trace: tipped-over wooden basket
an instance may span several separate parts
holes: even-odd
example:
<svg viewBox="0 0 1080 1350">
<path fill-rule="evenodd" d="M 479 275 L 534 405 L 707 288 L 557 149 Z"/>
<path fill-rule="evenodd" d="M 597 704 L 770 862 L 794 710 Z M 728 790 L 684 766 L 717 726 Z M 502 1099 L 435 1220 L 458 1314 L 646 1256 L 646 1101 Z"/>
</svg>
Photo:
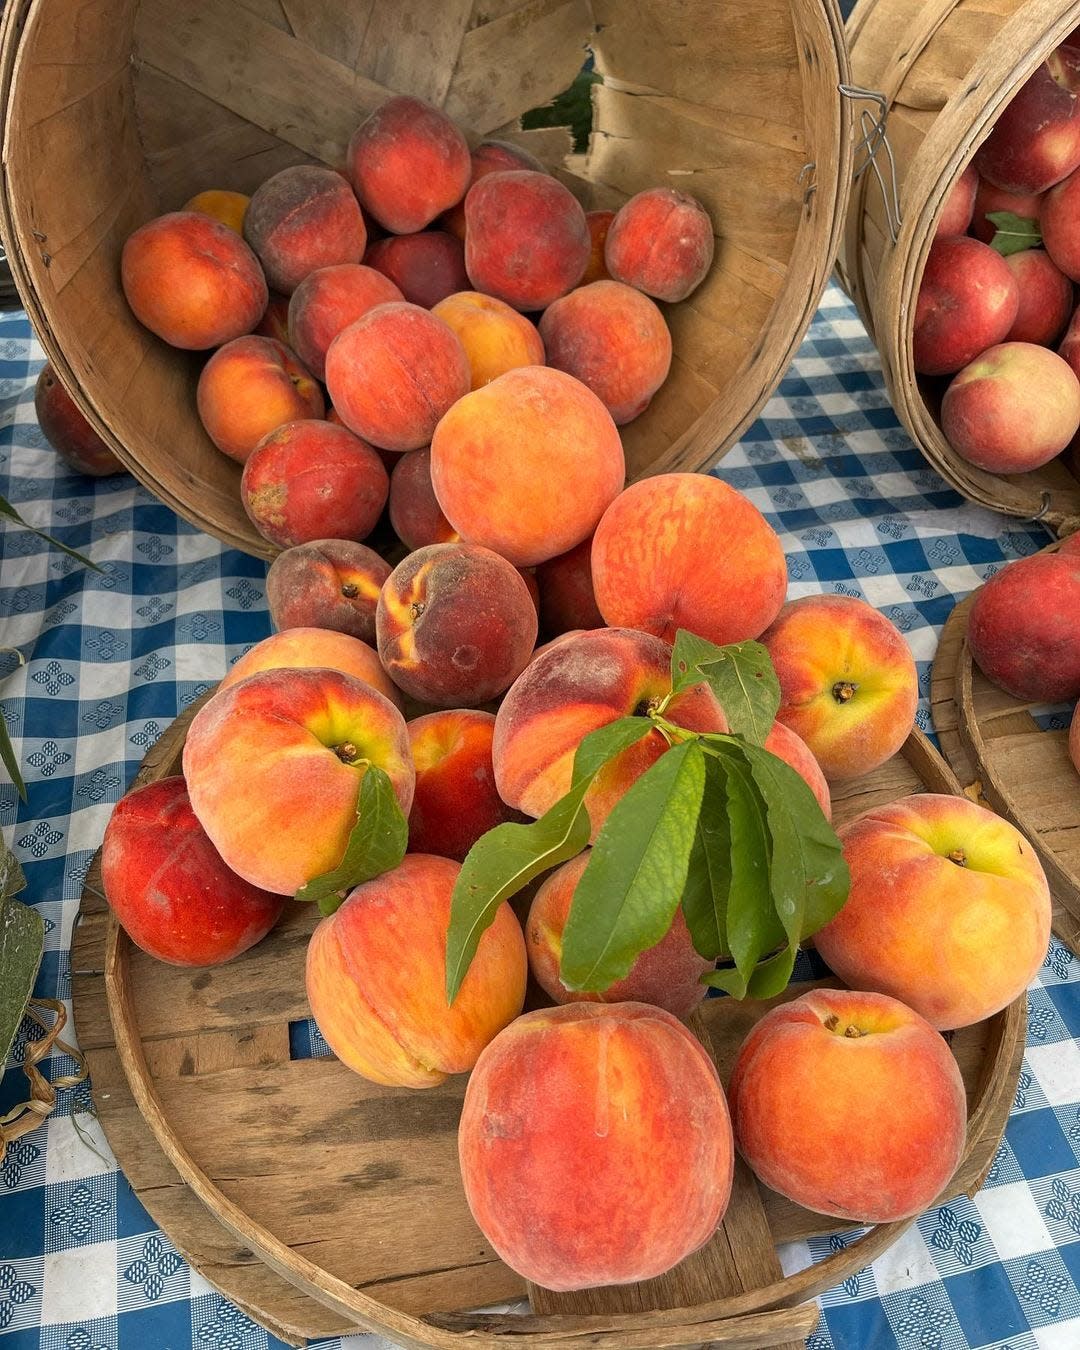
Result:
<svg viewBox="0 0 1080 1350">
<path fill-rule="evenodd" d="M 772 392 L 801 339 L 835 259 L 849 186 L 850 118 L 837 87 L 847 78 L 846 50 L 835 0 L 478 0 L 100 0 L 9 0 L 0 55 L 5 195 L 0 222 L 21 294 L 47 354 L 99 433 L 141 480 L 180 514 L 227 542 L 266 557 L 276 551 L 251 527 L 239 500 L 239 467 L 213 449 L 197 417 L 193 393 L 200 359 L 167 347 L 138 325 L 125 304 L 118 277 L 122 242 L 136 226 L 209 186 L 247 191 L 286 165 L 315 160 L 339 167 L 351 130 L 392 91 L 410 92 L 442 106 L 472 138 L 493 134 L 527 145 L 591 207 L 616 205 L 645 186 L 667 185 L 692 191 L 706 204 L 715 224 L 718 254 L 709 277 L 687 301 L 667 308 L 676 350 L 672 374 L 646 414 L 624 430 L 630 476 L 707 466 L 739 436 Z M 590 49 L 603 80 L 593 93 L 593 127 L 588 154 L 565 163 L 570 137 L 561 131 L 520 132 L 518 118 L 570 86 Z"/>
<path fill-rule="evenodd" d="M 878 348 L 895 411 L 932 464 L 965 496 L 984 506 L 1025 519 L 1039 518 L 1060 534 L 1080 528 L 1080 482 L 1060 458 L 1037 470 L 1017 475 L 992 475 L 967 463 L 948 445 L 936 417 L 932 392 L 916 376 L 912 359 L 912 332 L 916 298 L 935 229 L 950 190 L 1008 102 L 1038 65 L 1080 21 L 1079 0 L 996 0 L 992 5 L 966 0 L 858 0 L 847 27 L 854 81 L 884 94 L 887 113 L 887 136 L 895 163 L 896 201 L 885 147 L 875 135 L 872 142 L 885 191 L 871 172 L 863 172 L 852 193 L 840 265 L 841 277 Z"/>
</svg>

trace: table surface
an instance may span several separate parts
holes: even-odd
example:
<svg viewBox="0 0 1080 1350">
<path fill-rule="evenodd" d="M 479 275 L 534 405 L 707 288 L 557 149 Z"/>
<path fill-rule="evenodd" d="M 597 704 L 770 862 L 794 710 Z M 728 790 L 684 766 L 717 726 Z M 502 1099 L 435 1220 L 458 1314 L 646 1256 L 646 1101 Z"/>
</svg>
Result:
<svg viewBox="0 0 1080 1350">
<path fill-rule="evenodd" d="M 23 805 L 9 782 L 0 783 L 0 824 L 27 872 L 26 893 L 46 921 L 46 951 L 36 993 L 43 997 L 70 998 L 69 945 L 82 879 L 110 815 L 144 753 L 170 721 L 271 628 L 265 601 L 265 564 L 223 546 L 180 520 L 127 476 L 95 481 L 67 473 L 48 448 L 33 415 L 33 383 L 43 359 L 23 314 L 0 317 L 0 490 L 28 519 L 94 558 L 102 573 L 92 573 L 14 525 L 0 528 L 0 645 L 19 648 L 26 665 L 0 654 L 0 706 L 26 774 L 29 801 Z M 832 287 L 778 393 L 715 472 L 753 500 L 779 532 L 788 558 L 791 598 L 822 592 L 865 597 L 899 627 L 918 661 L 922 699 L 917 720 L 928 731 L 929 666 L 941 627 L 955 603 L 1004 563 L 1046 544 L 1046 533 L 966 504 L 927 466 L 897 422 L 882 383 L 877 355 L 850 304 Z M 809 1350 L 1076 1350 L 1080 1345 L 1080 1019 L 1080 963 L 1055 939 L 1032 987 L 1024 1065 L 1006 1135 L 981 1194 L 929 1211 L 888 1254 L 821 1298 L 821 1318 Z M 283 1344 L 250 1321 L 187 1266 L 147 1215 L 113 1162 L 85 1086 L 60 1091 L 54 1116 L 0 1158 L 0 1350 L 270 1350 Z M 835 1237 L 789 1245 L 780 1255 L 788 1272 L 824 1257 L 847 1239 Z M 0 1084 L 0 1115 L 25 1096 L 25 1079 L 13 1062 Z M 376 1337 L 317 1342 L 321 1350 L 382 1346 Z M 73 1062 L 61 1053 L 46 1063 L 50 1078 L 70 1073 Z M 1045 721 L 1063 725 L 1067 709 L 1047 709 Z M 14 1047 L 19 1060 L 27 1026 Z"/>
</svg>

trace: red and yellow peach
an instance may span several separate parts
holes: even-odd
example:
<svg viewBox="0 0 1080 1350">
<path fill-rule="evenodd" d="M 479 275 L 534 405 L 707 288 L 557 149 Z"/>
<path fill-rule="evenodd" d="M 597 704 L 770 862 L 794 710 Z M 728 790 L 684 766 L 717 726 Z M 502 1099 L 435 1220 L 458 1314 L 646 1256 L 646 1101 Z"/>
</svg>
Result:
<svg viewBox="0 0 1080 1350">
<path fill-rule="evenodd" d="M 471 389 L 477 389 L 509 370 L 525 366 L 536 366 L 545 364 L 544 344 L 535 326 L 526 318 L 501 300 L 475 291 L 464 290 L 441 301 L 431 310 L 453 330 L 464 348 L 471 372 Z"/>
<path fill-rule="evenodd" d="M 244 236 L 258 257 L 272 289 L 289 296 L 311 272 L 331 265 L 359 263 L 366 245 L 366 231 L 359 205 L 345 178 L 331 169 L 313 165 L 296 165 L 283 169 L 266 180 L 253 194 L 244 218 Z"/>
<path fill-rule="evenodd" d="M 370 247 L 365 255 L 365 264 L 389 278 L 399 290 L 406 301 L 430 309 L 449 296 L 468 288 L 469 282 L 464 263 L 464 249 L 461 241 L 446 231 L 428 230 L 412 235 L 394 236 L 378 241 Z"/>
<path fill-rule="evenodd" d="M 389 277 L 371 267 L 355 263 L 349 263 L 319 269 L 309 274 L 294 291 L 288 303 L 288 330 L 291 342 L 299 357 L 318 378 L 325 379 L 326 353 L 336 336 L 376 306 L 404 299 L 401 291 Z"/>
<path fill-rule="evenodd" d="M 78 406 L 58 379 L 51 365 L 46 363 L 36 380 L 34 403 L 37 420 L 46 439 L 64 462 L 78 472 L 95 477 L 109 476 L 125 471 L 125 466 L 91 426 Z"/>
<path fill-rule="evenodd" d="M 658 300 L 676 302 L 686 298 L 704 279 L 712 262 L 715 244 L 711 220 L 701 203 L 694 197 L 670 188 L 651 188 L 633 195 L 616 213 L 607 232 L 604 255 L 607 271 L 613 279 L 631 286 Z"/>
<path fill-rule="evenodd" d="M 372 644 L 375 640 L 375 610 L 382 585 L 391 572 L 391 566 L 369 547 L 351 540 L 327 538 L 285 549 L 273 560 L 267 574 L 266 591 L 271 619 L 277 629 L 312 628 L 332 630 Z"/>
<path fill-rule="evenodd" d="M 324 668 L 348 675 L 378 692 L 397 707 L 401 708 L 401 694 L 385 671 L 375 650 L 364 641 L 333 630 L 298 626 L 271 635 L 253 646 L 235 662 L 219 685 L 219 689 L 226 689 L 259 672 L 278 669 L 296 669 L 307 670 Z"/>
<path fill-rule="evenodd" d="M 939 375 L 958 372 L 987 348 L 1002 342 L 1015 321 L 1019 305 L 1018 283 L 1001 255 L 989 246 L 964 236 L 937 239 L 930 248 L 915 307 L 913 335 L 913 363 L 918 374 Z"/>
<path fill-rule="evenodd" d="M 271 338 L 247 335 L 227 343 L 212 355 L 199 376 L 196 400 L 200 418 L 211 440 L 224 454 L 244 464 L 262 439 L 285 423 L 322 418 L 325 408 L 322 392 L 316 380 L 287 347 Z"/>
<path fill-rule="evenodd" d="M 990 134 L 975 155 L 975 164 L 980 175 L 1001 189 L 1020 194 L 1041 193 L 1070 175 L 1080 164 L 1080 53 L 1061 47 L 1035 71 L 999 115 Z"/>
</svg>

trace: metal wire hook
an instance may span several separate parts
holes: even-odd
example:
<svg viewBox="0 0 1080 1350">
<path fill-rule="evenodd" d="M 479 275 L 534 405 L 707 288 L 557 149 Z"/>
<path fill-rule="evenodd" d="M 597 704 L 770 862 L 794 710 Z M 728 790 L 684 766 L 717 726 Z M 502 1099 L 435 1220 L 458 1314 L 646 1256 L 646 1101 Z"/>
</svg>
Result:
<svg viewBox="0 0 1080 1350">
<path fill-rule="evenodd" d="M 853 172 L 853 181 L 857 181 L 869 168 L 873 171 L 881 190 L 887 226 L 892 242 L 897 244 L 902 220 L 900 211 L 898 179 L 894 154 L 887 135 L 887 100 L 881 92 L 841 83 L 838 87 L 841 96 L 853 102 L 871 102 L 878 108 L 876 117 L 867 109 L 863 109 L 860 115 L 862 138 L 854 145 L 853 158 L 857 159 L 861 151 L 867 152 L 861 163 L 856 163 Z M 883 153 L 888 162 L 888 180 L 882 167 L 879 156 Z"/>
</svg>

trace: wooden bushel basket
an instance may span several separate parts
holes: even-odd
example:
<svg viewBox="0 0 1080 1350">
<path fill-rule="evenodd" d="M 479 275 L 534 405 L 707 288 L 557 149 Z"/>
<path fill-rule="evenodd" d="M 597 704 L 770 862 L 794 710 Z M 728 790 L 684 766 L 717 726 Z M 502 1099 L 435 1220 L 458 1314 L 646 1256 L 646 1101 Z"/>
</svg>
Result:
<svg viewBox="0 0 1080 1350">
<path fill-rule="evenodd" d="M 984 506 L 1025 519 L 1040 519 L 1061 535 L 1080 528 L 1080 482 L 1061 457 L 1038 470 L 1016 475 L 992 475 L 965 462 L 948 444 L 912 362 L 912 331 L 916 298 L 936 225 L 950 190 L 1008 102 L 1039 64 L 1080 21 L 1080 2 L 1044 0 L 859 0 L 847 25 L 854 81 L 885 95 L 888 140 L 894 161 L 898 201 L 892 202 L 891 168 L 881 138 L 872 138 L 885 186 L 884 194 L 873 172 L 863 172 L 852 193 L 840 265 L 841 277 L 878 348 L 893 407 L 928 459 L 964 496 Z"/>
<path fill-rule="evenodd" d="M 773 390 L 801 340 L 835 260 L 850 183 L 850 116 L 837 88 L 847 77 L 846 51 L 835 0 L 591 0 L 77 0 L 8 0 L 0 62 L 0 95 L 5 103 L 1 227 L 24 303 L 52 363 L 99 433 L 147 487 L 186 518 L 230 544 L 265 557 L 276 552 L 251 526 L 239 501 L 239 466 L 214 450 L 197 417 L 193 392 L 202 358 L 167 347 L 133 320 L 118 284 L 122 242 L 140 224 L 208 186 L 250 191 L 287 165 L 317 160 L 338 168 L 350 133 L 392 91 L 413 93 L 442 106 L 472 140 L 491 135 L 525 144 L 577 193 L 587 209 L 616 205 L 637 190 L 661 184 L 687 189 L 706 203 L 718 236 L 714 269 L 690 299 L 666 309 L 674 337 L 673 373 L 646 413 L 624 430 L 629 476 L 706 467 L 746 428 Z M 565 131 L 520 132 L 518 118 L 570 86 L 590 49 L 603 80 L 593 94 L 593 130 L 588 153 L 565 162 L 571 143 Z"/>
</svg>

